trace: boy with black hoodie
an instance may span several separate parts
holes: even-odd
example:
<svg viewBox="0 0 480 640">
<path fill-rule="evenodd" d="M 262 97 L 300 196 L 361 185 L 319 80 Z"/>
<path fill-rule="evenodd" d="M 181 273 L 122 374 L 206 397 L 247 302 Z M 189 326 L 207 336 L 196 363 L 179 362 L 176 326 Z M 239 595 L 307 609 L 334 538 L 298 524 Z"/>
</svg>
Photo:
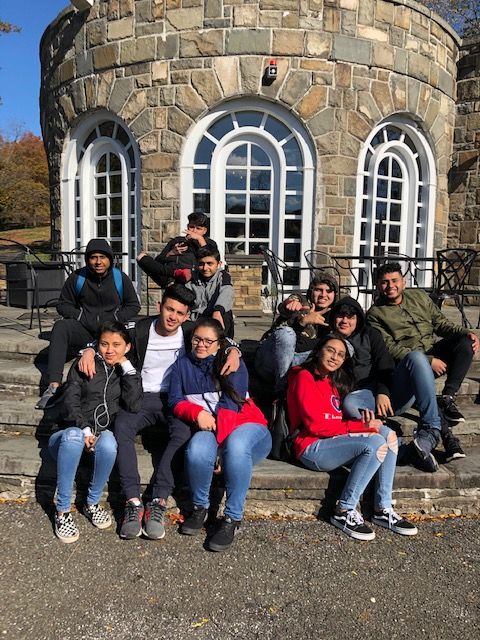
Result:
<svg viewBox="0 0 480 640">
<path fill-rule="evenodd" d="M 78 269 L 68 277 L 61 291 L 56 311 L 64 318 L 54 323 L 50 340 L 47 371 L 49 385 L 35 407 L 42 410 L 54 403 L 54 397 L 62 381 L 63 370 L 68 354 L 74 355 L 77 351 L 93 340 L 100 325 L 105 321 L 114 320 L 126 323 L 138 314 L 141 307 L 132 282 L 126 274 L 118 270 L 114 274 L 113 267 L 114 254 L 110 244 L 104 239 L 91 239 L 87 246 L 85 253 L 86 268 Z"/>
</svg>

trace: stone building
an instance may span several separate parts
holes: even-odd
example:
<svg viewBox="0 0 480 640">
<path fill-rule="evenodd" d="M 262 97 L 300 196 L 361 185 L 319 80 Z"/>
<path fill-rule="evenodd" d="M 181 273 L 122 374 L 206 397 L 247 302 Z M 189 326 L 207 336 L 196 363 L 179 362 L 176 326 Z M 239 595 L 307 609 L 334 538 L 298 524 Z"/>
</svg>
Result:
<svg viewBox="0 0 480 640">
<path fill-rule="evenodd" d="M 461 39 L 445 21 L 413 0 L 95 0 L 87 12 L 66 8 L 45 31 L 41 44 L 42 78 L 41 98 L 42 128 L 50 167 L 53 241 L 65 249 L 83 246 L 91 236 L 105 236 L 124 257 L 124 267 L 138 281 L 134 256 L 141 247 L 153 254 L 184 227 L 188 213 L 199 208 L 211 214 L 211 234 L 227 256 L 255 254 L 263 243 L 292 266 L 304 265 L 303 253 L 313 247 L 335 254 L 370 255 L 378 249 L 426 257 L 451 240 L 458 243 L 478 241 L 480 191 L 478 150 L 480 132 L 478 43 L 466 43 L 460 62 L 459 105 L 456 110 L 457 68 Z M 289 271 L 289 286 L 306 285 L 307 271 Z M 268 65 L 276 67 L 276 78 L 267 78 Z M 453 158 L 457 174 L 450 173 Z"/>
</svg>

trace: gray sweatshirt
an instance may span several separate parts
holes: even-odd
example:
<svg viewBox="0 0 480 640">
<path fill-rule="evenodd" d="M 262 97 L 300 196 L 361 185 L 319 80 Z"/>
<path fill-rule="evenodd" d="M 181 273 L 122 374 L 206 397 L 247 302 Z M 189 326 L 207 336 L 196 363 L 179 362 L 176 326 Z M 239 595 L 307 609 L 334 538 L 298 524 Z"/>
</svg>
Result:
<svg viewBox="0 0 480 640">
<path fill-rule="evenodd" d="M 220 268 L 209 280 L 203 280 L 197 272 L 194 273 L 191 281 L 186 284 L 186 287 L 195 293 L 195 306 L 191 313 L 190 318 L 194 320 L 201 316 L 211 317 L 214 311 L 220 311 L 222 314 L 232 310 L 234 298 L 234 289 L 232 283 L 230 273 Z"/>
</svg>

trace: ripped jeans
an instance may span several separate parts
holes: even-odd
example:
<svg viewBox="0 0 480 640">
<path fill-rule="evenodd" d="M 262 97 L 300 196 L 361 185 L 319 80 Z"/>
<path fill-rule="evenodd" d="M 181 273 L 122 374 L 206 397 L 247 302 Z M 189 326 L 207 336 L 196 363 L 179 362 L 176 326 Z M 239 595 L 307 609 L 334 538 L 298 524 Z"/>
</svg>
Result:
<svg viewBox="0 0 480 640">
<path fill-rule="evenodd" d="M 307 447 L 299 458 L 300 462 L 306 467 L 315 471 L 331 471 L 343 465 L 348 465 L 351 469 L 338 502 L 338 507 L 342 509 L 351 510 L 356 508 L 361 496 L 371 479 L 375 476 L 375 486 L 374 503 L 375 509 L 388 508 L 392 506 L 391 500 L 398 448 L 398 442 L 395 432 L 383 425 L 379 434 L 354 434 L 342 435 L 318 440 Z"/>
</svg>

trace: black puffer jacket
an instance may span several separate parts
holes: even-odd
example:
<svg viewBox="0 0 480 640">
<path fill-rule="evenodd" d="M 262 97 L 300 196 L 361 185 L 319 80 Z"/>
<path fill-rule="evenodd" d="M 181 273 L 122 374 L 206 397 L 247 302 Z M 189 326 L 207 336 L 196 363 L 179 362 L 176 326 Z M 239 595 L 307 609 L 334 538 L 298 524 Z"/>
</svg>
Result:
<svg viewBox="0 0 480 640">
<path fill-rule="evenodd" d="M 80 428 L 90 427 L 93 433 L 105 429 L 113 422 L 114 418 L 121 408 L 134 413 L 141 409 L 143 394 L 140 371 L 135 370 L 130 373 L 125 373 L 120 365 L 109 367 L 97 353 L 95 357 L 96 372 L 91 380 L 79 372 L 77 368 L 78 358 L 72 365 L 69 371 L 66 385 L 62 395 L 61 417 L 66 426 L 76 426 Z"/>
<path fill-rule="evenodd" d="M 116 320 L 125 323 L 137 315 L 140 309 L 140 304 L 131 280 L 126 274 L 122 272 L 123 290 L 123 297 L 121 301 L 116 288 L 111 266 L 102 278 L 87 267 L 84 285 L 77 295 L 76 286 L 79 270 L 76 271 L 68 277 L 62 289 L 57 306 L 58 313 L 64 318 L 76 319 L 94 336 L 100 324 L 108 320 Z M 89 242 L 85 255 L 86 261 L 89 254 L 96 252 L 103 253 L 109 257 L 112 266 L 113 260 L 113 253 L 108 243 L 102 239 L 96 239 Z"/>
<path fill-rule="evenodd" d="M 355 351 L 353 358 L 354 364 L 355 390 L 361 389 L 372 386 L 376 389 L 377 394 L 381 393 L 390 396 L 391 380 L 395 364 L 387 349 L 382 337 L 379 331 L 365 324 L 365 314 L 359 303 L 351 297 L 344 297 L 333 305 L 330 311 L 329 321 L 331 328 L 335 331 L 335 321 L 338 316 L 338 312 L 343 305 L 349 305 L 355 309 L 357 320 L 357 325 L 353 334 L 347 338 Z"/>
</svg>

